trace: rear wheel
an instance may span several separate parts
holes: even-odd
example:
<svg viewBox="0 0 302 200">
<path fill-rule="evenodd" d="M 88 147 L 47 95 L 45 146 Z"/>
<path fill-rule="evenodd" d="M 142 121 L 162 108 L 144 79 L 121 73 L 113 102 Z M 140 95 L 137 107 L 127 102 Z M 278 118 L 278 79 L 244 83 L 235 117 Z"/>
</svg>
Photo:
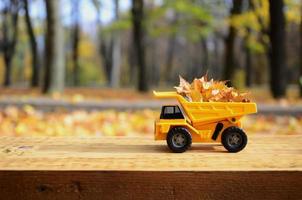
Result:
<svg viewBox="0 0 302 200">
<path fill-rule="evenodd" d="M 247 143 L 247 137 L 243 130 L 237 127 L 233 126 L 234 127 L 230 127 L 224 130 L 222 134 L 221 141 L 224 147 L 230 152 L 238 152 L 245 148 L 245 147 Z"/>
<path fill-rule="evenodd" d="M 191 135 L 187 129 L 183 127 L 176 127 L 174 128 L 173 128 L 168 132 L 167 139 L 166 138 L 168 147 L 172 150 L 172 151 L 176 153 L 180 153 L 184 152 L 190 147 L 192 143 L 192 139 Z"/>
</svg>

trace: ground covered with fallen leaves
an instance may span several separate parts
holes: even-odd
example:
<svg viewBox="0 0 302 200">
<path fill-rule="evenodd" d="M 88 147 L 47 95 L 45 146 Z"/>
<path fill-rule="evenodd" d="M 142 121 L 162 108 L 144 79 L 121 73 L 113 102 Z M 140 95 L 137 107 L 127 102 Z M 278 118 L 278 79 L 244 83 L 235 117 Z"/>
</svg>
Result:
<svg viewBox="0 0 302 200">
<path fill-rule="evenodd" d="M 159 111 L 150 110 L 130 111 L 116 111 L 112 110 L 102 111 L 92 111 L 90 112 L 82 110 L 67 112 L 62 111 L 48 112 L 44 112 L 37 110 L 30 106 L 26 105 L 21 109 L 13 106 L 6 107 L 0 111 L 0 136 L 85 136 L 137 136 L 152 135 L 154 128 L 154 121 L 159 115 Z M 244 117 L 243 122 L 245 131 L 249 134 L 302 134 L 302 117 L 282 116 L 272 116 L 253 115 Z"/>
</svg>

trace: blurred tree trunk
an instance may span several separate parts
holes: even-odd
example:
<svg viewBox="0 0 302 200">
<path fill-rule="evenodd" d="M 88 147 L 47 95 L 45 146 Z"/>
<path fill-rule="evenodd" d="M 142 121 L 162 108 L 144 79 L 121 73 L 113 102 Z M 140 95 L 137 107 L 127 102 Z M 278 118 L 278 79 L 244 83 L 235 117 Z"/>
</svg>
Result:
<svg viewBox="0 0 302 200">
<path fill-rule="evenodd" d="M 213 53 L 209 53 L 209 66 L 212 70 L 214 73 L 213 74 L 213 78 L 216 79 L 222 79 L 223 62 L 225 62 L 220 58 L 223 56 L 220 50 L 220 44 L 224 43 L 223 38 L 218 32 L 214 32 L 213 41 Z M 204 73 L 206 73 L 205 71 Z"/>
<path fill-rule="evenodd" d="M 285 18 L 283 10 L 284 8 L 284 4 L 283 0 L 269 0 L 270 5 L 269 9 L 270 17 L 270 34 L 269 32 L 271 46 L 270 53 L 270 85 L 272 93 L 275 98 L 279 98 L 285 96 L 286 92 L 286 72 L 285 49 Z"/>
<path fill-rule="evenodd" d="M 73 82 L 74 86 L 78 86 L 80 81 L 79 78 L 79 70 L 80 70 L 78 50 L 79 49 L 80 31 L 80 9 L 79 11 L 80 0 L 72 0 L 72 14 L 73 22 L 72 41 L 72 52 L 73 70 Z"/>
<path fill-rule="evenodd" d="M 128 43 L 129 49 L 129 50 L 127 54 L 127 60 L 129 64 L 129 73 L 130 73 L 129 75 L 131 82 L 136 83 L 137 81 L 137 60 L 134 58 L 136 57 L 135 54 L 135 49 L 133 45 L 134 44 L 133 37 L 130 39 L 129 40 L 129 45 Z"/>
<path fill-rule="evenodd" d="M 252 83 L 253 73 L 252 64 L 251 55 L 251 51 L 249 47 L 249 46 L 250 32 L 251 30 L 248 28 L 246 29 L 247 33 L 246 38 L 245 36 L 244 41 L 245 55 L 245 68 L 246 66 L 245 75 L 245 84 L 247 87 L 251 87 Z"/>
<path fill-rule="evenodd" d="M 300 62 L 299 77 L 299 81 L 298 79 L 299 83 L 300 93 L 300 97 L 302 97 L 302 6 L 301 4 L 300 13 Z"/>
<path fill-rule="evenodd" d="M 99 41 L 99 51 L 102 58 L 102 65 L 104 69 L 106 78 L 109 86 L 111 85 L 111 78 L 113 63 L 113 49 L 114 41 L 112 36 L 111 35 L 107 36 L 108 35 L 103 34 L 102 29 L 102 25 L 100 17 L 101 15 L 101 1 L 99 0 L 92 0 L 93 3 L 96 10 L 97 17 L 98 31 L 99 36 L 100 34 Z"/>
<path fill-rule="evenodd" d="M 148 91 L 149 87 L 147 77 L 147 72 L 145 60 L 145 46 L 144 41 L 145 37 L 144 22 L 144 4 L 143 0 L 132 0 L 132 13 L 133 33 L 133 38 L 136 56 L 138 68 L 138 90 L 141 91 Z"/>
<path fill-rule="evenodd" d="M 113 34 L 112 59 L 112 68 L 110 76 L 110 86 L 115 88 L 119 87 L 120 81 L 121 60 L 121 44 L 120 31 L 115 30 Z M 115 6 L 115 20 L 118 21 L 119 19 L 119 0 L 114 0 Z"/>
<path fill-rule="evenodd" d="M 101 32 L 101 28 L 100 13 L 101 3 L 97 0 L 93 0 L 93 3 L 96 9 L 97 13 L 97 22 L 99 25 L 98 31 L 100 35 L 100 40 L 99 49 L 102 59 L 103 66 L 108 84 L 111 87 L 118 87 L 120 83 L 121 57 L 121 44 L 120 33 L 119 31 L 115 31 L 112 35 L 106 35 Z M 119 20 L 119 0 L 115 0 L 115 20 Z"/>
<path fill-rule="evenodd" d="M 236 28 L 230 24 L 228 34 L 225 40 L 225 58 L 224 75 L 224 79 L 232 81 L 235 71 L 236 66 L 235 65 L 234 49 L 237 32 Z M 233 4 L 232 8 L 230 12 L 229 20 L 231 20 L 234 15 L 237 15 L 241 13 L 242 7 L 242 0 L 233 0 Z M 228 82 L 228 84 L 232 84 L 232 82 Z"/>
<path fill-rule="evenodd" d="M 265 5 L 262 5 L 266 2 L 262 1 L 259 1 L 249 0 L 249 9 L 255 13 L 258 24 L 259 22 L 260 28 L 258 36 L 258 41 L 261 43 L 265 50 L 265 56 L 267 57 L 267 61 L 270 62 L 270 45 L 266 40 L 269 36 L 269 25 L 267 25 L 266 21 L 266 17 L 264 16 L 258 11 L 256 11 Z M 263 84 L 263 80 L 265 79 L 265 69 L 262 67 L 267 66 L 262 62 L 265 61 L 258 57 L 256 61 L 258 64 L 253 67 L 253 73 L 255 74 L 254 79 L 255 83 L 258 84 Z M 261 66 L 259 66 L 259 63 L 261 63 Z"/>
<path fill-rule="evenodd" d="M 176 43 L 176 33 L 173 33 L 169 38 L 168 40 L 167 55 L 165 70 L 164 74 L 162 78 L 162 79 L 167 81 L 170 82 L 172 77 L 171 78 L 173 66 L 174 54 Z"/>
<path fill-rule="evenodd" d="M 113 47 L 113 41 L 110 37 L 109 39 L 102 36 L 101 35 L 100 46 L 100 50 L 101 52 L 103 65 L 106 73 L 106 77 L 109 83 L 110 83 L 111 73 L 112 69 Z"/>
<path fill-rule="evenodd" d="M 158 86 L 160 79 L 160 61 L 158 51 L 158 42 L 157 38 L 153 38 L 149 37 L 147 42 L 145 43 L 148 43 L 148 49 L 145 51 L 147 51 L 146 60 L 148 72 L 147 71 L 150 83 L 149 84 L 153 86 Z M 155 1 L 154 0 L 151 0 L 147 1 L 145 6 L 148 10 L 148 13 L 151 13 L 157 10 L 158 8 L 158 6 L 157 6 Z M 151 17 L 147 14 L 146 18 Z"/>
<path fill-rule="evenodd" d="M 157 43 L 158 43 L 156 39 L 155 40 L 151 40 L 150 43 L 149 48 L 150 46 L 150 69 L 153 69 L 151 70 L 150 70 L 152 85 L 154 86 L 158 86 L 160 79 L 160 65 L 158 57 L 158 50 L 157 46 L 158 48 Z"/>
<path fill-rule="evenodd" d="M 32 60 L 32 67 L 31 86 L 33 87 L 37 87 L 39 84 L 39 68 L 40 70 L 38 54 L 37 45 L 36 39 L 32 24 L 30 16 L 29 5 L 29 0 L 23 0 L 25 13 L 25 19 L 26 23 L 27 31 L 29 38 L 31 48 Z"/>
<path fill-rule="evenodd" d="M 45 74 L 43 90 L 44 93 L 51 92 L 61 92 L 64 87 L 65 68 L 64 63 L 65 65 L 64 59 L 65 55 L 64 54 L 64 36 L 63 29 L 61 24 L 60 9 L 61 3 L 60 5 L 61 0 L 45 0 L 47 16 L 46 19 L 46 35 L 45 58 Z"/>
<path fill-rule="evenodd" d="M 8 2 L 5 3 L 3 10 L 3 15 L 2 28 L 3 34 L 2 49 L 4 56 L 5 69 L 3 86 L 10 86 L 11 84 L 11 71 L 13 56 L 15 55 L 16 45 L 18 37 L 18 30 L 19 8 L 19 1 L 17 0 L 12 0 Z"/>
<path fill-rule="evenodd" d="M 177 34 L 176 32 L 172 32 L 172 33 L 168 40 L 168 44 L 166 56 L 167 57 L 165 69 L 162 79 L 167 81 L 170 82 L 172 78 L 171 76 L 172 74 L 173 65 L 174 57 L 174 53 L 176 44 Z M 175 26 L 178 20 L 179 16 L 179 14 L 175 12 L 174 11 L 172 21 L 170 22 L 170 26 Z"/>
<path fill-rule="evenodd" d="M 110 82 L 110 75 L 112 67 L 112 61 L 113 55 L 112 57 L 113 42 L 111 38 L 108 38 L 110 39 L 104 37 L 102 31 L 102 25 L 100 17 L 101 15 L 101 1 L 99 0 L 92 0 L 92 2 L 95 8 L 96 12 L 96 18 L 97 18 L 96 22 L 98 26 L 97 30 L 98 32 L 99 37 L 98 38 L 98 50 L 101 56 L 102 60 L 102 66 L 104 70 L 107 81 Z"/>
<path fill-rule="evenodd" d="M 202 51 L 201 60 L 202 58 L 201 63 L 202 63 L 201 67 L 201 70 L 200 70 L 202 74 L 200 75 L 204 75 L 209 69 L 209 55 L 207 43 L 207 38 L 202 38 L 200 42 Z"/>
</svg>

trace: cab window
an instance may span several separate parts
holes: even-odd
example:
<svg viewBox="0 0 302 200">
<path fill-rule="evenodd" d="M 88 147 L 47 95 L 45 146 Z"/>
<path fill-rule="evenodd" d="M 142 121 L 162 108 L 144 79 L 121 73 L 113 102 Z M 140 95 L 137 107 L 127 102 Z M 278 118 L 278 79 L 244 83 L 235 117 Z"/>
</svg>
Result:
<svg viewBox="0 0 302 200">
<path fill-rule="evenodd" d="M 177 106 L 165 106 L 161 108 L 163 109 L 162 110 L 160 118 L 163 119 L 184 119 L 184 117 L 179 107 Z"/>
<path fill-rule="evenodd" d="M 165 107 L 164 113 L 167 114 L 173 114 L 174 112 L 174 107 L 168 106 L 169 107 Z"/>
</svg>

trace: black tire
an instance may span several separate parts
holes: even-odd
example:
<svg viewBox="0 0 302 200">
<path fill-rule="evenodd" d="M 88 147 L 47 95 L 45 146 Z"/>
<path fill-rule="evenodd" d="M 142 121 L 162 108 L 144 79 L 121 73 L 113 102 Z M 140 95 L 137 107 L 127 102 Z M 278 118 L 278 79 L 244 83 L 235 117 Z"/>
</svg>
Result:
<svg viewBox="0 0 302 200">
<path fill-rule="evenodd" d="M 168 147 L 174 152 L 176 153 L 180 153 L 184 152 L 190 147 L 192 143 L 192 139 L 191 135 L 187 129 L 183 127 L 173 127 L 168 133 L 166 138 Z"/>
<path fill-rule="evenodd" d="M 248 140 L 246 135 L 244 131 L 237 127 L 233 126 L 224 130 L 222 134 L 221 141 L 226 150 L 233 153 L 238 152 L 244 149 L 246 145 Z"/>
</svg>

